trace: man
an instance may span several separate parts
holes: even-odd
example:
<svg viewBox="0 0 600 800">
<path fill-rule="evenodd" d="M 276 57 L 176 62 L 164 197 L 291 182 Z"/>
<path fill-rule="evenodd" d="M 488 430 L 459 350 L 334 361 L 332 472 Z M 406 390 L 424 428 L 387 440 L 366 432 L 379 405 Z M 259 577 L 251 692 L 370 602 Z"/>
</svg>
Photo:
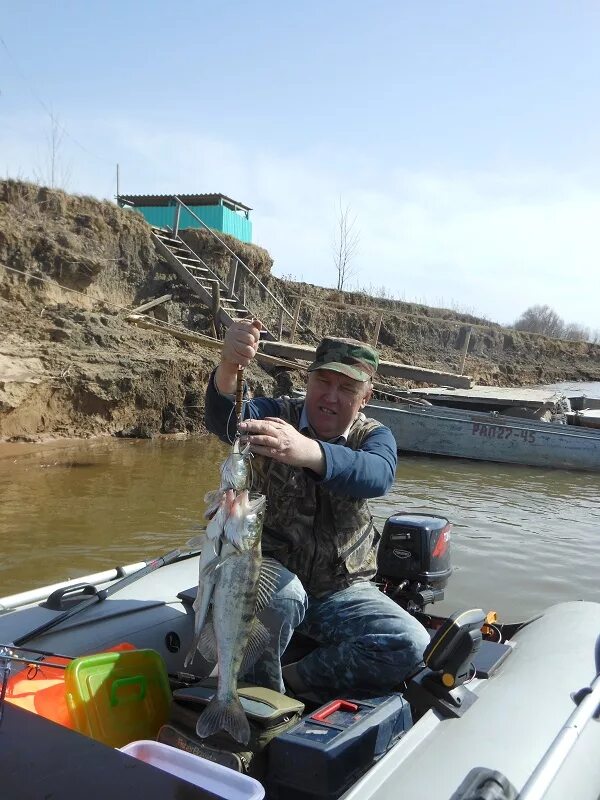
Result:
<svg viewBox="0 0 600 800">
<path fill-rule="evenodd" d="M 379 591 L 371 581 L 375 573 L 377 538 L 367 500 L 385 494 L 394 482 L 397 455 L 392 431 L 361 413 L 372 394 L 372 379 L 378 367 L 378 354 L 372 347 L 352 339 L 325 338 L 318 346 L 315 361 L 310 365 L 305 399 L 256 398 L 246 403 L 240 431 L 256 456 L 252 461 L 253 489 L 268 496 L 262 538 L 263 553 L 283 564 L 282 576 L 265 621 L 272 633 L 272 644 L 247 678 L 279 691 L 286 690 L 320 704 L 337 692 L 386 692 L 399 684 L 419 663 L 430 637 L 415 619 Z M 259 321 L 237 321 L 226 332 L 220 364 L 211 377 L 206 396 L 206 426 L 226 442 L 234 439 L 236 422 L 233 404 L 238 365 L 246 367 L 257 353 L 261 327 Z M 280 659 L 295 629 L 314 640 L 318 647 L 299 661 L 282 669 Z"/>
</svg>

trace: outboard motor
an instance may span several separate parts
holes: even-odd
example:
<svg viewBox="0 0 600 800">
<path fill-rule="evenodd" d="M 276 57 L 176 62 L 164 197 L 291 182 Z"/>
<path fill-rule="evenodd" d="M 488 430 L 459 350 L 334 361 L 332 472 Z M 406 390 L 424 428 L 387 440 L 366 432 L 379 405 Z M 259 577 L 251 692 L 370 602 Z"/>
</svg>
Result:
<svg viewBox="0 0 600 800">
<path fill-rule="evenodd" d="M 378 580 L 383 583 L 385 592 L 409 611 L 422 611 L 425 605 L 444 599 L 443 591 L 452 572 L 450 560 L 450 538 L 451 524 L 446 518 L 434 515 L 407 512 L 393 515 L 386 520 L 378 549 Z"/>
</svg>

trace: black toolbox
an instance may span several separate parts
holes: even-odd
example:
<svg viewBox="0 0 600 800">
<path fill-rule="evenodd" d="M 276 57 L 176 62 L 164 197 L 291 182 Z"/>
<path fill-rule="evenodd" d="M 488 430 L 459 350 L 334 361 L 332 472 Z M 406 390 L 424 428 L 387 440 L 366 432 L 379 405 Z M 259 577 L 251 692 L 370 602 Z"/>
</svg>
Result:
<svg viewBox="0 0 600 800">
<path fill-rule="evenodd" d="M 268 796 L 274 800 L 307 800 L 338 797 L 392 747 L 412 724 L 410 707 L 399 694 L 395 694 L 382 697 L 365 699 L 337 699 L 321 707 L 286 732 L 273 739 L 269 747 L 266 783 Z"/>
</svg>

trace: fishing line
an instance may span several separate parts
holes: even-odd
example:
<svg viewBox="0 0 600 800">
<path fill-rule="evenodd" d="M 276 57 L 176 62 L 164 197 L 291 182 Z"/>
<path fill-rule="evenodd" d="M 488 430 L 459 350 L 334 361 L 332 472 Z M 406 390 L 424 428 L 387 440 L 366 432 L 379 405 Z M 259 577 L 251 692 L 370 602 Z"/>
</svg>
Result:
<svg viewBox="0 0 600 800">
<path fill-rule="evenodd" d="M 230 427 L 232 419 L 232 415 L 236 412 L 235 403 L 231 409 L 228 416 L 226 426 L 228 444 L 229 442 L 232 446 L 237 436 L 237 432 L 232 440 L 230 433 Z M 252 400 L 244 398 L 242 400 L 242 410 L 241 414 L 242 422 L 245 417 L 245 406 L 249 404 Z"/>
<path fill-rule="evenodd" d="M 226 427 L 228 443 L 232 445 L 235 439 L 235 435 L 233 439 L 232 439 L 229 432 L 231 423 L 232 416 L 235 412 L 235 405 L 233 405 L 228 415 Z"/>
<path fill-rule="evenodd" d="M 252 462 L 254 455 L 252 452 L 248 451 L 246 455 L 248 457 L 249 485 L 249 491 L 252 487 L 254 482 L 254 472 Z M 234 442 L 237 435 L 232 439 L 229 432 L 232 418 L 232 414 L 234 414 L 236 410 L 234 405 L 231 409 L 228 416 L 226 426 L 226 430 L 227 440 L 231 446 Z M 241 417 L 243 420 L 245 416 L 244 407 L 252 401 L 249 399 L 242 399 L 242 408 Z"/>
</svg>

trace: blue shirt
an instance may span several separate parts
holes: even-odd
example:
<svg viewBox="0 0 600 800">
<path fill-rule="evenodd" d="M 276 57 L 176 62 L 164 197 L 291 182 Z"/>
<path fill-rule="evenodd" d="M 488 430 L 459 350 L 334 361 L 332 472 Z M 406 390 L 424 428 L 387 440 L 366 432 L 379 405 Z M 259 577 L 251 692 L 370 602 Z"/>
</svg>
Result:
<svg viewBox="0 0 600 800">
<path fill-rule="evenodd" d="M 325 473 L 323 477 L 317 476 L 313 471 L 307 470 L 314 480 L 334 493 L 359 498 L 370 498 L 382 496 L 391 488 L 394 480 L 397 461 L 397 452 L 395 440 L 389 428 L 381 425 L 366 436 L 359 451 L 345 446 L 345 437 L 338 437 L 332 441 L 319 440 L 310 429 L 306 415 L 303 408 L 299 430 L 319 442 L 325 458 Z M 232 443 L 236 432 L 236 423 L 234 403 L 230 398 L 219 393 L 214 384 L 214 371 L 210 378 L 206 393 L 205 422 L 207 428 L 224 442 Z M 244 402 L 244 418 L 255 419 L 281 416 L 277 399 L 260 397 Z"/>
</svg>

